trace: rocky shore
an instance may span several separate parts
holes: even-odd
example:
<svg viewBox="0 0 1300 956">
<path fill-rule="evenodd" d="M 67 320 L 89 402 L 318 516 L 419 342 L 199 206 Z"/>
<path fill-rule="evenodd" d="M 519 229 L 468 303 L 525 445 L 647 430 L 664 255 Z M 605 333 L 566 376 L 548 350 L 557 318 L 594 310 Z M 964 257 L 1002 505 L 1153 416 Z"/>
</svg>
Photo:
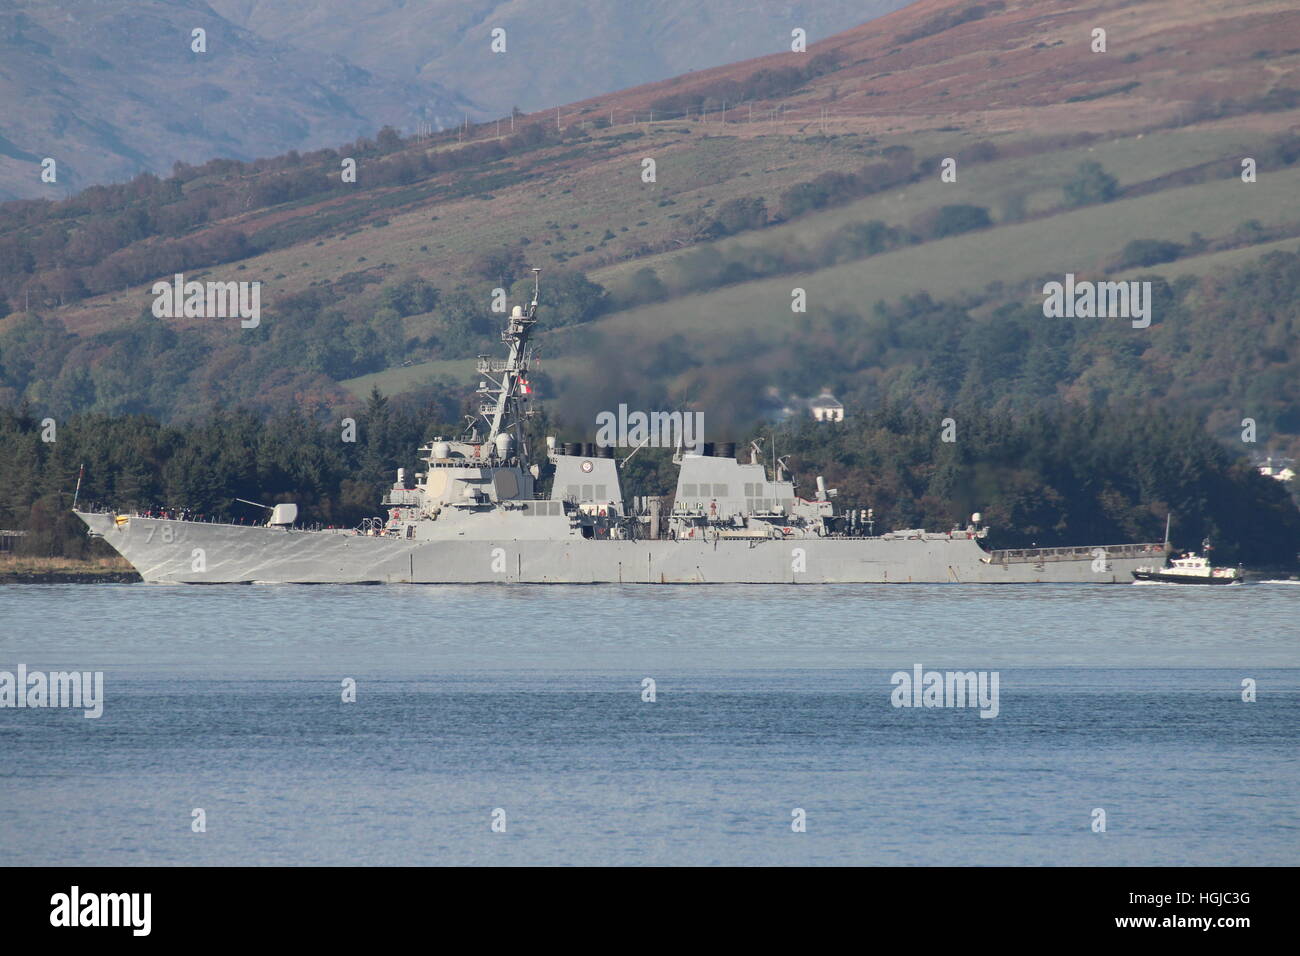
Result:
<svg viewBox="0 0 1300 956">
<path fill-rule="evenodd" d="M 108 559 L 87 561 L 59 558 L 40 558 L 0 557 L 0 584 L 35 584 L 68 583 L 100 584 L 107 583 L 136 583 L 141 581 L 140 575 L 124 561 Z"/>
</svg>

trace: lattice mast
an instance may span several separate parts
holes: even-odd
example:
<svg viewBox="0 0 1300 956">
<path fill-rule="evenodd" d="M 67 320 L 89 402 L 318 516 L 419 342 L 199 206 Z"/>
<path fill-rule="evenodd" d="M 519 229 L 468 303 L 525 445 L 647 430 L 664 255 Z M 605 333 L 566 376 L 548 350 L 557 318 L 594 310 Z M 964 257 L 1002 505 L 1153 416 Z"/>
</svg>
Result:
<svg viewBox="0 0 1300 956">
<path fill-rule="evenodd" d="M 503 360 L 479 356 L 478 371 L 486 381 L 478 390 L 487 400 L 480 404 L 479 411 L 488 427 L 487 443 L 494 445 L 499 434 L 513 434 L 521 462 L 527 465 L 528 455 L 523 420 L 526 414 L 522 406 L 531 389 L 527 376 L 532 356 L 532 347 L 528 339 L 536 322 L 540 287 L 540 268 L 534 268 L 534 294 L 527 308 L 515 306 L 500 337 L 508 349 L 507 359 Z"/>
</svg>

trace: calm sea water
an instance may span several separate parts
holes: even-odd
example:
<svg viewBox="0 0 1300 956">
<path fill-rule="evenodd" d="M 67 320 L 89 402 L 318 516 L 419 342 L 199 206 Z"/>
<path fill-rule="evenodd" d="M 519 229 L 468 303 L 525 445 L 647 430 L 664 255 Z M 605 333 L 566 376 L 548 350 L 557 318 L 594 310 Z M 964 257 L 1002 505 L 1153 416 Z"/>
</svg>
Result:
<svg viewBox="0 0 1300 956">
<path fill-rule="evenodd" d="M 105 715 L 92 721 L 71 710 L 0 709 L 0 864 L 1300 864 L 1300 586 L 1259 584 L 1222 589 L 1155 586 L 446 587 L 0 586 L 0 669 L 104 671 Z M 890 674 L 924 669 L 998 671 L 1000 715 L 983 720 L 975 708 L 894 708 Z M 357 680 L 357 702 L 341 703 L 342 679 Z M 1258 701 L 1241 701 L 1242 679 L 1257 680 Z M 207 833 L 191 832 L 192 809 L 206 811 Z M 791 832 L 793 809 L 806 811 L 807 833 Z M 1106 833 L 1091 832 L 1094 808 L 1106 810 Z M 645 677 L 656 680 L 656 701 L 641 700 Z M 505 811 L 505 833 L 490 829 L 494 809 Z"/>
</svg>

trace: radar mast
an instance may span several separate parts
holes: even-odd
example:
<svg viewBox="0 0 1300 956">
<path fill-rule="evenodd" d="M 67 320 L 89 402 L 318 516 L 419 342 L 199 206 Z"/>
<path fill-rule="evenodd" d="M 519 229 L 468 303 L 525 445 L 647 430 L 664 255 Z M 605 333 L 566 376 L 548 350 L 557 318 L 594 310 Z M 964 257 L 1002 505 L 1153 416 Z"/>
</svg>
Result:
<svg viewBox="0 0 1300 956">
<path fill-rule="evenodd" d="M 512 434 L 522 464 L 527 465 L 528 455 L 523 425 L 526 413 L 521 406 L 531 393 L 531 387 L 527 377 L 532 355 L 532 347 L 528 339 L 536 322 L 540 288 L 540 268 L 534 267 L 534 294 L 527 308 L 515 306 L 501 335 L 502 342 L 507 345 L 508 353 L 505 361 L 479 355 L 477 370 L 485 379 L 478 391 L 484 398 L 478 411 L 488 425 L 487 443 L 493 445 L 501 434 Z"/>
</svg>

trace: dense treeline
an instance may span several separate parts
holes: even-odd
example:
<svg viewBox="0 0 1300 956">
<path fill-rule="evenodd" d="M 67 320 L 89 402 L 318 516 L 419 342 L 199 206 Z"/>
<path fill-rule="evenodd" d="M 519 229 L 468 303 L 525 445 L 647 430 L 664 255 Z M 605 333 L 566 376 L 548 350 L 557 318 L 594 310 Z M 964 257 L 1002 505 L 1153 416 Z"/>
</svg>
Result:
<svg viewBox="0 0 1300 956">
<path fill-rule="evenodd" d="M 1128 408 L 1150 404 L 1182 410 L 1202 418 L 1217 437 L 1234 441 L 1247 417 L 1257 425 L 1259 451 L 1296 455 L 1300 424 L 1300 331 L 1295 304 L 1300 301 L 1300 254 L 1277 252 L 1206 280 L 1145 277 L 1153 281 L 1152 326 L 1141 330 L 1115 319 L 1045 319 L 1031 286 L 942 302 L 921 294 L 871 308 L 830 310 L 815 306 L 795 319 L 797 333 L 772 356 L 759 340 L 737 340 L 726 354 L 704 355 L 671 335 L 652 349 L 629 352 L 590 333 L 546 339 L 549 353 L 579 354 L 608 347 L 618 350 L 618 377 L 596 399 L 608 403 L 610 389 L 649 408 L 676 401 L 663 388 L 676 375 L 715 420 L 742 423 L 762 412 L 762 392 L 751 369 L 763 362 L 761 380 L 788 395 L 827 385 L 843 399 L 868 408 L 884 401 L 911 401 L 931 408 L 958 401 L 1065 399 L 1078 404 Z M 496 354 L 501 316 L 490 311 L 491 283 L 442 291 L 417 276 L 406 276 L 345 299 L 332 287 L 318 287 L 280 301 L 256 329 L 195 330 L 145 315 L 121 327 L 86 337 L 68 335 L 56 321 L 32 315 L 13 317 L 0 335 L 0 404 L 30 403 L 45 417 L 92 411 L 115 415 L 145 414 L 171 422 L 199 415 L 208 407 L 245 407 L 264 415 L 295 407 L 318 419 L 351 398 L 334 383 L 412 360 Z M 668 278 L 676 292 L 706 287 L 737 274 L 787 270 L 805 253 L 793 246 L 779 255 L 741 248 L 723 257 L 710 248 L 684 256 Z M 552 273 L 544 291 L 548 329 L 589 322 L 611 306 L 607 291 L 578 272 Z M 881 223 L 854 224 L 830 236 L 813 254 L 844 262 L 911 238 Z M 510 288 L 511 302 L 527 301 L 531 282 L 523 279 Z M 646 299 L 669 294 L 656 275 L 649 274 Z M 416 333 L 403 330 L 411 316 L 424 316 Z"/>
<path fill-rule="evenodd" d="M 0 411 L 0 528 L 28 530 L 18 549 L 31 555 L 85 556 L 89 545 L 83 529 L 70 511 L 80 465 L 86 466 L 78 506 L 97 503 L 122 509 L 185 508 L 200 516 L 262 521 L 260 509 L 235 502 L 236 497 L 268 504 L 289 500 L 299 502 L 305 522 L 349 527 L 378 512 L 382 489 L 393 482 L 396 467 L 406 467 L 413 474 L 419 445 L 436 436 L 459 434 L 460 405 L 448 390 L 425 402 L 389 400 L 375 393 L 355 417 L 355 441 L 347 442 L 342 419 L 325 426 L 293 412 L 264 419 L 244 410 L 217 414 L 185 426 L 167 426 L 148 416 L 79 415 L 57 423 L 53 442 L 42 440 L 48 429 L 26 408 Z"/>
<path fill-rule="evenodd" d="M 341 280 L 279 299 L 265 311 L 258 328 L 242 329 L 236 320 L 217 321 L 204 326 L 180 325 L 145 311 L 132 320 L 107 331 L 81 336 L 70 334 L 57 319 L 34 312 L 13 317 L 0 333 L 0 403 L 30 402 L 47 414 L 64 417 L 80 411 L 148 415 L 168 421 L 189 417 L 210 406 L 242 406 L 266 414 L 287 408 L 326 409 L 349 399 L 337 382 L 413 361 L 437 358 L 464 358 L 498 350 L 502 315 L 491 312 L 495 283 L 484 282 L 444 292 L 418 276 L 400 276 L 374 290 L 365 288 L 377 279 Z M 550 329 L 590 321 L 606 309 L 606 291 L 578 271 L 558 270 L 548 274 L 546 322 Z M 433 331 L 407 336 L 402 320 L 422 314 L 431 316 Z M 521 280 L 510 289 L 514 304 L 531 298 L 531 280 Z"/>
<path fill-rule="evenodd" d="M 878 531 L 917 526 L 943 531 L 979 510 L 996 530 L 990 544 L 1003 547 L 1101 544 L 1161 540 L 1166 513 L 1175 514 L 1174 542 L 1195 548 L 1206 535 L 1216 543 L 1219 559 L 1256 564 L 1291 564 L 1300 545 L 1300 513 L 1283 488 L 1228 452 L 1194 421 L 1157 412 L 1078 409 L 1064 404 L 1021 411 L 975 403 L 954 405 L 941 413 L 886 403 L 868 412 L 854 408 L 845 424 L 796 423 L 777 429 L 772 439 L 778 454 L 788 457 L 806 497 L 820 473 L 838 490 L 840 508 L 874 508 Z M 26 409 L 0 412 L 0 527 L 29 530 L 19 548 L 28 554 L 84 556 L 90 547 L 79 522 L 69 514 L 79 466 L 86 466 L 80 502 L 110 505 L 120 510 L 161 507 L 189 510 L 195 514 L 258 521 L 262 512 L 234 500 L 297 501 L 305 522 L 349 527 L 380 511 L 379 500 L 398 466 L 416 472 L 418 446 L 436 436 L 457 434 L 457 401 L 448 390 L 428 404 L 390 401 L 375 393 L 356 418 L 356 442 L 346 442 L 340 421 L 323 427 L 297 414 L 262 419 L 247 412 L 221 413 L 186 426 L 165 426 L 148 417 L 79 415 L 59 425 L 55 442 L 42 441 L 42 425 Z M 667 451 L 649 450 L 633 459 L 624 477 L 625 495 L 668 493 L 676 478 Z M 550 427 L 544 414 L 530 428 L 535 448 Z M 952 419 L 951 442 L 944 441 L 944 418 Z"/>
<path fill-rule="evenodd" d="M 1141 276 L 1152 283 L 1152 323 L 1148 329 L 1135 329 L 1124 319 L 1046 319 L 1038 303 L 990 307 L 968 302 L 935 301 L 925 293 L 861 312 L 810 309 L 779 382 L 785 389 L 805 388 L 808 381 L 831 385 L 839 395 L 867 408 L 884 401 L 908 401 L 936 408 L 955 401 L 992 403 L 1004 398 L 1025 405 L 1059 397 L 1078 404 L 1127 410 L 1152 405 L 1183 411 L 1206 421 L 1214 434 L 1239 443 L 1243 417 L 1256 422 L 1258 442 L 1266 445 L 1277 435 L 1300 436 L 1300 253 L 1273 252 L 1239 268 L 1204 279 Z"/>
<path fill-rule="evenodd" d="M 989 543 L 998 547 L 1085 545 L 1161 541 L 1167 514 L 1174 514 L 1172 540 L 1176 547 L 1197 549 L 1207 536 L 1215 545 L 1215 560 L 1253 565 L 1292 565 L 1300 551 L 1300 511 L 1280 483 L 1260 475 L 1242 456 L 1233 456 L 1193 419 L 1144 410 L 1081 409 L 1062 404 L 1031 406 L 1015 412 L 1007 402 L 994 409 L 980 402 L 950 406 L 940 413 L 887 403 L 869 411 L 852 409 L 843 423 L 817 424 L 805 420 L 775 432 L 777 453 L 789 456 L 804 495 L 811 495 L 817 473 L 839 490 L 839 507 L 875 510 L 878 531 L 899 528 L 948 529 L 978 511 L 994 529 Z"/>
<path fill-rule="evenodd" d="M 828 308 L 816 305 L 791 319 L 791 327 L 699 343 L 667 333 L 648 347 L 630 350 L 590 333 L 569 336 L 565 344 L 580 361 L 582 374 L 569 375 L 562 393 L 548 392 L 573 419 L 586 419 L 613 400 L 641 408 L 692 407 L 706 411 L 712 427 L 743 428 L 757 416 L 778 417 L 793 397 L 809 397 L 825 386 L 847 404 L 869 409 L 891 402 L 938 410 L 960 403 L 1030 407 L 1049 400 L 1126 411 L 1157 407 L 1196 417 L 1213 436 L 1244 455 L 1300 456 L 1300 253 L 1274 252 L 1241 266 L 1202 278 L 1177 277 L 1177 271 L 1136 277 L 1151 282 L 1151 327 L 1136 330 L 1126 318 L 1045 318 L 1041 282 L 1061 276 L 1047 276 L 1014 288 L 996 286 L 944 301 L 922 293 L 896 301 Z M 699 259 L 715 275 L 731 265 Z M 868 247 L 851 242 L 848 253 Z"/>
</svg>

